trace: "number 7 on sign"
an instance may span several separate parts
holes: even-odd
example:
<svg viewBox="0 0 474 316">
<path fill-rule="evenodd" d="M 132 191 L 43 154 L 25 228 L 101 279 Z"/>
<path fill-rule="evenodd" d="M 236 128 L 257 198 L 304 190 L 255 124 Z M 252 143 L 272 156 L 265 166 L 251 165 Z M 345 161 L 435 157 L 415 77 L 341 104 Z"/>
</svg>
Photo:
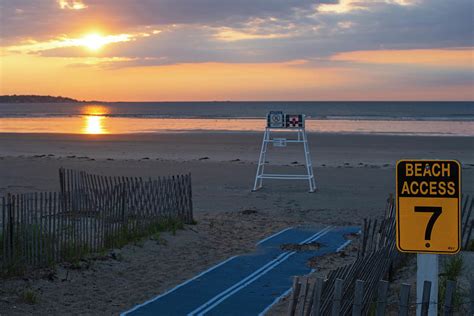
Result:
<svg viewBox="0 0 474 316">
<path fill-rule="evenodd" d="M 442 207 L 426 206 L 415 206 L 414 211 L 417 212 L 429 213 L 433 213 L 430 218 L 427 224 L 425 231 L 425 240 L 431 240 L 431 236 L 434 225 L 437 220 L 441 214 L 442 212 Z M 428 242 L 426 245 L 428 248 L 430 245 Z"/>
</svg>

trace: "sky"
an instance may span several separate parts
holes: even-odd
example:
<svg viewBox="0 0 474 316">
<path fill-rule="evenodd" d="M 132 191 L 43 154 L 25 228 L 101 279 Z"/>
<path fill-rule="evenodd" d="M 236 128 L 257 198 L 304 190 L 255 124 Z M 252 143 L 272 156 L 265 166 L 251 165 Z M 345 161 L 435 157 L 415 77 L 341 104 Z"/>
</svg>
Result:
<svg viewBox="0 0 474 316">
<path fill-rule="evenodd" d="M 0 0 L 0 94 L 27 94 L 60 95 L 85 100 L 128 101 L 258 100 L 474 100 L 474 1 L 468 0 L 186 0 Z"/>
</svg>

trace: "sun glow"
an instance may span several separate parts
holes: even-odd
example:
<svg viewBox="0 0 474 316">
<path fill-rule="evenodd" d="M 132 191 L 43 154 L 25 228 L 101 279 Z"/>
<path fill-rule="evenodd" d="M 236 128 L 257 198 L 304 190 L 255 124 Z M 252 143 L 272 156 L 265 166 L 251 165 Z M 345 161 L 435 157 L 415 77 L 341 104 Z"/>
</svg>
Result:
<svg viewBox="0 0 474 316">
<path fill-rule="evenodd" d="M 109 114 L 109 110 L 107 106 L 99 105 L 87 105 L 83 107 L 82 106 L 81 113 L 82 115 L 97 116 L 103 116 Z"/>
<path fill-rule="evenodd" d="M 86 36 L 81 39 L 82 43 L 82 45 L 86 47 L 91 50 L 96 51 L 103 47 L 106 43 L 105 38 L 101 36 L 98 34 L 91 34 Z"/>
<path fill-rule="evenodd" d="M 78 41 L 78 45 L 83 46 L 93 51 L 97 51 L 107 44 L 115 42 L 124 40 L 126 42 L 127 38 L 119 35 L 118 38 L 117 38 L 113 36 L 103 36 L 97 33 L 93 33 L 85 36 L 77 40 Z"/>
</svg>

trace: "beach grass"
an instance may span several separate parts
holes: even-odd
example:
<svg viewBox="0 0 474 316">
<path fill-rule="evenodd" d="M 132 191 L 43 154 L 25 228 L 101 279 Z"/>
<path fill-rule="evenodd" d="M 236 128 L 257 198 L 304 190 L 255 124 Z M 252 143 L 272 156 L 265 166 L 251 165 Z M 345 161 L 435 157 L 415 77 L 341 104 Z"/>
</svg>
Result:
<svg viewBox="0 0 474 316">
<path fill-rule="evenodd" d="M 20 295 L 20 299 L 25 303 L 32 305 L 37 304 L 39 300 L 38 295 L 34 290 L 30 289 L 25 289 Z"/>
<path fill-rule="evenodd" d="M 1 276 L 6 277 L 24 275 L 27 270 L 26 258 L 36 256 L 37 260 L 45 266 L 51 266 L 53 261 L 52 248 L 53 250 L 53 239 L 49 234 L 42 230 L 38 224 L 22 224 L 18 229 L 22 234 L 15 234 L 13 240 L 7 242 L 11 243 L 11 246 L 8 256 L 12 256 L 8 264 L 3 265 L 0 274 Z M 5 237 L 3 233 L 0 233 L 0 253 L 3 255 L 7 255 L 4 251 L 4 242 Z M 42 251 L 41 253 L 35 253 L 33 249 L 38 249 L 38 245 L 41 245 Z"/>
<path fill-rule="evenodd" d="M 184 229 L 184 224 L 181 220 L 177 219 L 169 218 L 165 218 L 152 223 L 146 228 L 142 230 L 134 229 L 128 229 L 125 227 L 115 234 L 109 234 L 105 235 L 104 243 L 106 248 L 121 248 L 126 245 L 132 243 L 139 245 L 142 243 L 145 238 L 160 239 L 161 233 L 166 232 L 170 232 L 174 235 L 176 235 L 177 230 Z"/>
<path fill-rule="evenodd" d="M 464 262 L 463 257 L 459 254 L 450 256 L 443 262 L 442 266 L 442 270 L 439 276 L 439 286 L 438 301 L 443 302 L 445 301 L 447 282 L 449 280 L 454 281 L 458 283 L 460 277 L 463 271 L 464 267 Z M 464 294 L 459 287 L 456 287 L 455 291 L 454 291 L 452 304 L 459 312 L 459 307 L 462 306 Z"/>
<path fill-rule="evenodd" d="M 12 241 L 15 245 L 14 249 L 18 249 L 19 251 L 11 254 L 13 258 L 8 265 L 3 265 L 1 273 L 2 277 L 20 276 L 25 274 L 27 270 L 26 256 L 34 254 L 31 253 L 24 253 L 23 249 L 36 249 L 38 244 L 42 244 L 42 252 L 34 255 L 38 255 L 38 260 L 42 261 L 45 267 L 50 267 L 54 266 L 53 253 L 54 245 L 54 241 L 51 235 L 42 230 L 37 224 L 26 224 L 21 227 L 21 230 L 26 233 L 16 235 L 16 238 Z M 165 218 L 156 221 L 141 229 L 124 227 L 117 232 L 104 235 L 103 251 L 114 248 L 120 248 L 132 243 L 137 246 L 143 246 L 146 239 L 150 238 L 156 240 L 161 240 L 161 234 L 165 232 L 169 232 L 175 236 L 178 230 L 184 229 L 184 224 L 180 219 Z M 60 256 L 64 262 L 74 265 L 76 265 L 89 254 L 93 253 L 92 249 L 85 243 L 77 244 L 69 240 L 61 244 L 60 249 Z M 4 235 L 0 232 L 0 253 L 3 253 L 3 245 Z M 134 225 L 131 227 L 138 227 Z"/>
</svg>

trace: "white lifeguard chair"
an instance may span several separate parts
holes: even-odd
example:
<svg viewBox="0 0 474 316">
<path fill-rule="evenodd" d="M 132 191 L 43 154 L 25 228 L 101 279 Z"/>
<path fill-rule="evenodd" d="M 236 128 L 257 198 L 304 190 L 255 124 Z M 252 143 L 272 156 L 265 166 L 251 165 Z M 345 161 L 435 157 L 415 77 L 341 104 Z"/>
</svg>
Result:
<svg viewBox="0 0 474 316">
<path fill-rule="evenodd" d="M 263 179 L 296 180 L 307 180 L 309 184 L 309 192 L 314 192 L 316 189 L 316 181 L 313 173 L 312 162 L 310 154 L 308 142 L 305 130 L 305 114 L 285 114 L 280 111 L 271 111 L 267 116 L 267 125 L 265 129 L 258 164 L 253 191 L 256 191 L 263 187 Z M 305 163 L 307 174 L 280 174 L 264 173 L 268 143 L 272 143 L 274 147 L 286 147 L 287 143 L 303 143 L 306 165 Z M 275 138 L 271 137 L 271 130 L 278 130 L 293 131 L 297 133 L 297 139 Z"/>
</svg>

